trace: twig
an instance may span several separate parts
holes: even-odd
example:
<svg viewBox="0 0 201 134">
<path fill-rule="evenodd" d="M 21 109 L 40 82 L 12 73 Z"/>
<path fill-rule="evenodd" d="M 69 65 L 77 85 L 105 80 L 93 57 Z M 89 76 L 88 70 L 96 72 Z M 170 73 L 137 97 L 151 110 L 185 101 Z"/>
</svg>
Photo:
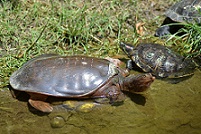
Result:
<svg viewBox="0 0 201 134">
<path fill-rule="evenodd" d="M 24 55 L 36 44 L 41 37 L 43 33 L 45 30 L 45 29 L 47 26 L 50 19 L 48 19 L 48 20 L 40 33 L 37 39 L 27 48 L 23 54 Z"/>
</svg>

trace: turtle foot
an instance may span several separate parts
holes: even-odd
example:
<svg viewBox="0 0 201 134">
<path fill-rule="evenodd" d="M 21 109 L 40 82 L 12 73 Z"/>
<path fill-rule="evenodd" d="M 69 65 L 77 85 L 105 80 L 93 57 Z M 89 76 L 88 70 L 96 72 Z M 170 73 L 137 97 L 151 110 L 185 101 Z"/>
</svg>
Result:
<svg viewBox="0 0 201 134">
<path fill-rule="evenodd" d="M 44 112 L 49 113 L 53 111 L 53 107 L 52 106 L 51 107 L 49 103 L 38 100 L 35 100 L 29 99 L 29 102 L 31 106 L 40 111 Z"/>
<path fill-rule="evenodd" d="M 118 59 L 111 58 L 109 57 L 104 58 L 106 59 L 114 64 L 118 67 L 122 65 L 124 63 Z"/>
<path fill-rule="evenodd" d="M 156 30 L 155 35 L 153 36 L 165 38 L 165 36 L 172 34 L 170 32 L 170 26 L 163 25 L 165 26 L 162 26 Z"/>
</svg>

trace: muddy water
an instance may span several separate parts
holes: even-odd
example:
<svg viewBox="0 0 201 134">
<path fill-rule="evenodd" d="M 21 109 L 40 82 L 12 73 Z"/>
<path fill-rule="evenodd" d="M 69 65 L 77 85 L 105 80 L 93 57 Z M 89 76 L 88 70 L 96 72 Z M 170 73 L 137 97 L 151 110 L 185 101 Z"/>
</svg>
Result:
<svg viewBox="0 0 201 134">
<path fill-rule="evenodd" d="M 177 84 L 169 84 L 166 82 L 160 80 L 156 80 L 152 85 L 149 91 L 144 96 L 138 95 L 129 95 L 122 106 L 114 106 L 104 105 L 104 106 L 95 108 L 91 111 L 59 110 L 55 110 L 55 112 L 48 114 L 43 114 L 36 111 L 32 108 L 28 106 L 26 102 L 22 100 L 20 101 L 12 98 L 9 91 L 0 91 L 0 133 L 5 134 L 25 134 L 29 133 L 36 134 L 42 133 L 51 134 L 55 133 L 64 134 L 85 134 L 104 133 L 131 134 L 135 133 L 142 134 L 172 134 L 178 133 L 187 134 L 201 134 L 201 74 L 200 70 L 196 70 L 195 74 L 192 78 Z"/>
</svg>

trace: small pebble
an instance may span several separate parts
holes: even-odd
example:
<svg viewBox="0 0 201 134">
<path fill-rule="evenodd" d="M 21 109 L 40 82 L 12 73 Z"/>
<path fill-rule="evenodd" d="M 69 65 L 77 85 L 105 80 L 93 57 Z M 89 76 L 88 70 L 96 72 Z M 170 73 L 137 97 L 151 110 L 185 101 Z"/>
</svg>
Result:
<svg viewBox="0 0 201 134">
<path fill-rule="evenodd" d="M 65 125 L 65 121 L 63 117 L 59 116 L 54 117 L 51 121 L 51 127 L 54 128 L 61 128 Z"/>
</svg>

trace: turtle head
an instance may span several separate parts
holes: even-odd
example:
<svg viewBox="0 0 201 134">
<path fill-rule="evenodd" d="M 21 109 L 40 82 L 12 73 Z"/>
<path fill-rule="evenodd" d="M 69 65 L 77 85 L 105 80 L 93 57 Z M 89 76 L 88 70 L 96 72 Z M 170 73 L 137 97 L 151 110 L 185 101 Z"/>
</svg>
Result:
<svg viewBox="0 0 201 134">
<path fill-rule="evenodd" d="M 133 56 L 133 55 L 135 51 L 135 50 L 134 46 L 133 46 L 129 44 L 123 43 L 125 42 L 120 42 L 120 47 L 126 54 L 127 55 L 130 57 Z"/>
<path fill-rule="evenodd" d="M 142 92 L 148 89 L 153 81 L 155 80 L 155 77 L 150 74 L 152 73 L 147 73 L 145 74 L 141 74 L 136 76 L 132 75 L 129 76 L 125 78 L 124 82 L 123 83 L 123 91 L 134 92 L 134 93 L 138 92 Z"/>
</svg>

